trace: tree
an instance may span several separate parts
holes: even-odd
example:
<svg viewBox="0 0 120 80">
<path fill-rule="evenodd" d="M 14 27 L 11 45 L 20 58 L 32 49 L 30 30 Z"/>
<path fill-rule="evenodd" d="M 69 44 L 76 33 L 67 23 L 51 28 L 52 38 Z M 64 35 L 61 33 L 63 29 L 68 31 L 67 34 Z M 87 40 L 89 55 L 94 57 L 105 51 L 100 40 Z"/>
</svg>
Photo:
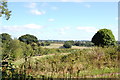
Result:
<svg viewBox="0 0 120 80">
<path fill-rule="evenodd" d="M 40 42 L 39 41 L 38 46 L 49 46 L 50 44 L 50 42 L 48 41 L 44 41 L 46 42 Z"/>
<path fill-rule="evenodd" d="M 8 49 L 10 53 L 9 59 L 10 58 L 13 60 L 19 59 L 23 57 L 23 52 L 24 48 L 22 47 L 25 47 L 25 43 L 23 43 L 16 39 L 15 39 L 11 41 L 10 40 L 10 44 Z M 21 47 L 21 45 L 22 45 L 22 46 Z"/>
<path fill-rule="evenodd" d="M 45 46 L 49 46 L 50 44 L 50 42 L 48 41 L 46 41 L 44 42 Z"/>
<path fill-rule="evenodd" d="M 0 33 L 1 41 L 2 43 L 6 43 L 10 41 L 11 40 L 12 40 L 11 36 L 7 33 L 2 33 L 1 35 Z"/>
<path fill-rule="evenodd" d="M 36 36 L 28 34 L 24 35 L 23 35 L 17 39 L 19 39 L 19 40 L 28 44 L 32 44 L 34 41 L 34 43 L 38 43 L 38 40 Z"/>
<path fill-rule="evenodd" d="M 66 41 L 63 46 L 66 48 L 71 48 L 72 46 L 72 44 L 71 43 Z"/>
<path fill-rule="evenodd" d="M 83 42 L 79 41 L 77 42 L 73 45 L 79 46 L 83 46 Z"/>
<path fill-rule="evenodd" d="M 2 17 L 2 15 L 5 15 L 6 20 L 8 20 L 9 19 L 11 15 L 11 11 L 9 11 L 7 7 L 7 3 L 6 0 L 1 0 L 0 3 L 0 17 Z"/>
<path fill-rule="evenodd" d="M 93 36 L 92 41 L 94 44 L 94 45 L 99 46 L 103 46 L 101 47 L 106 46 L 115 45 L 116 43 L 115 38 L 111 30 L 107 29 L 101 29 Z"/>
<path fill-rule="evenodd" d="M 66 41 L 68 42 L 72 45 L 74 45 L 74 41 L 72 40 L 68 40 L 70 41 Z"/>
</svg>

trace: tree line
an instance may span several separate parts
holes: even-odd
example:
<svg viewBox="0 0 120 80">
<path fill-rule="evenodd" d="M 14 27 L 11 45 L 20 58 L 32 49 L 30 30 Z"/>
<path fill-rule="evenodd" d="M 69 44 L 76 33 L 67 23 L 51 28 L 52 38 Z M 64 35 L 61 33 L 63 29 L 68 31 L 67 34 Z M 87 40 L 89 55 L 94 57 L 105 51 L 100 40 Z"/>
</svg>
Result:
<svg viewBox="0 0 120 80">
<path fill-rule="evenodd" d="M 117 41 L 116 41 L 114 36 L 111 30 L 107 29 L 101 29 L 96 33 L 95 34 L 92 38 L 91 41 L 71 41 L 73 40 L 69 41 L 65 41 L 63 46 L 66 48 L 71 48 L 73 46 L 88 46 L 86 47 L 95 46 L 102 46 L 100 47 L 109 46 L 115 46 L 117 43 Z M 27 34 L 21 36 L 17 39 L 20 40 L 20 41 L 25 43 L 28 44 L 32 45 L 45 46 L 49 46 L 51 42 L 49 40 L 47 41 L 41 42 L 43 41 L 39 41 L 37 37 L 33 35 Z M 11 36 L 10 35 L 6 33 L 2 33 L 1 35 L 2 39 L 2 43 L 12 40 Z"/>
<path fill-rule="evenodd" d="M 71 48 L 72 45 L 81 46 L 79 45 L 88 46 L 98 46 L 102 47 L 109 46 L 116 46 L 117 45 L 117 41 L 116 41 L 114 36 L 111 30 L 107 29 L 100 29 L 100 30 L 96 32 L 98 33 L 94 33 L 96 34 L 92 37 L 91 42 L 83 43 L 79 42 L 79 41 L 75 43 L 72 41 L 68 41 L 64 43 L 66 44 L 62 45 L 67 48 Z"/>
</svg>

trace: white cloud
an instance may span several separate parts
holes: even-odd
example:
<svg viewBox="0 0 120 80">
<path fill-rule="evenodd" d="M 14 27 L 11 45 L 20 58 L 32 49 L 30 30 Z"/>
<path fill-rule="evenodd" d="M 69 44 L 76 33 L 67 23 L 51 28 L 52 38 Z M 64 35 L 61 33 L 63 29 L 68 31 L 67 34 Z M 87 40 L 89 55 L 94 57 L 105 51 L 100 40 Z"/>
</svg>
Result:
<svg viewBox="0 0 120 80">
<path fill-rule="evenodd" d="M 52 22 L 56 20 L 52 18 L 51 18 L 47 20 L 50 22 Z"/>
<path fill-rule="evenodd" d="M 59 31 L 61 35 L 63 35 L 67 33 L 65 32 L 71 28 L 69 27 L 62 27 L 64 28 L 60 28 Z"/>
<path fill-rule="evenodd" d="M 90 8 L 92 6 L 90 4 L 86 4 L 85 7 Z"/>
<path fill-rule="evenodd" d="M 32 9 L 30 12 L 33 14 L 37 15 L 41 15 L 47 13 L 44 11 L 40 11 L 37 9 Z"/>
<path fill-rule="evenodd" d="M 77 27 L 78 30 L 83 30 L 87 32 L 97 32 L 99 30 L 97 28 L 93 27 Z"/>
<path fill-rule="evenodd" d="M 24 25 L 20 25 L 6 26 L 1 26 L 0 31 L 1 32 L 11 32 L 15 31 L 20 32 L 24 32 L 29 31 L 35 29 L 42 29 L 43 27 L 43 26 L 35 24 L 28 24 Z"/>
<path fill-rule="evenodd" d="M 13 26 L 1 26 L 0 31 L 1 32 L 9 32 L 18 31 L 16 32 L 21 31 L 22 31 L 22 27 L 15 25 Z"/>
<path fill-rule="evenodd" d="M 67 30 L 71 29 L 69 28 L 71 27 L 65 27 L 62 29 Z"/>
<path fill-rule="evenodd" d="M 65 34 L 65 29 L 63 28 L 60 29 L 60 34 Z"/>
<path fill-rule="evenodd" d="M 37 15 L 42 15 L 46 13 L 45 11 L 39 10 L 37 4 L 33 2 L 29 3 L 26 7 L 30 8 L 30 13 Z"/>
<path fill-rule="evenodd" d="M 33 29 L 41 29 L 42 27 L 42 26 L 35 24 L 28 24 L 23 26 L 26 28 Z"/>
</svg>

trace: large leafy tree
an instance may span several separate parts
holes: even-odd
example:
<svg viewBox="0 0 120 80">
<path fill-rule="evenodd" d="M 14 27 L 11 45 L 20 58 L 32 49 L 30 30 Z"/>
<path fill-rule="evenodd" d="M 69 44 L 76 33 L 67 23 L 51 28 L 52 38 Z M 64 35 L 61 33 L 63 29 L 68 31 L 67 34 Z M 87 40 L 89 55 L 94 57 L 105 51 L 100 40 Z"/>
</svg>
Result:
<svg viewBox="0 0 120 80">
<path fill-rule="evenodd" d="M 0 17 L 3 15 L 5 15 L 6 20 L 8 20 L 9 19 L 11 15 L 11 11 L 8 10 L 10 9 L 8 9 L 6 0 L 0 0 Z"/>
<path fill-rule="evenodd" d="M 12 40 L 11 36 L 7 33 L 2 33 L 1 35 L 0 33 L 1 41 L 2 43 L 6 43 L 10 41 L 11 40 Z"/>
<path fill-rule="evenodd" d="M 18 38 L 19 40 L 28 44 L 37 43 L 38 41 L 37 37 L 33 35 L 27 34 L 26 35 L 22 35 L 22 36 Z"/>
<path fill-rule="evenodd" d="M 1 46 L 0 47 L 0 48 L 2 52 L 2 54 L 1 53 L 0 55 L 2 55 L 2 60 L 3 59 L 7 59 L 8 58 L 10 53 L 10 48 L 9 50 L 10 43 L 12 40 L 11 36 L 7 33 L 3 33 L 1 34 L 0 35 L 0 39 L 1 41 L 0 42 L 2 42 Z"/>
<path fill-rule="evenodd" d="M 96 46 L 106 46 L 115 45 L 116 43 L 115 38 L 111 30 L 107 29 L 101 29 L 93 36 L 92 41 Z"/>
<path fill-rule="evenodd" d="M 12 60 L 19 59 L 25 57 L 29 57 L 32 53 L 32 48 L 28 43 L 28 45 L 16 39 L 15 39 L 11 41 L 10 40 L 10 44 L 8 49 L 10 53 L 9 59 L 10 57 Z"/>
</svg>

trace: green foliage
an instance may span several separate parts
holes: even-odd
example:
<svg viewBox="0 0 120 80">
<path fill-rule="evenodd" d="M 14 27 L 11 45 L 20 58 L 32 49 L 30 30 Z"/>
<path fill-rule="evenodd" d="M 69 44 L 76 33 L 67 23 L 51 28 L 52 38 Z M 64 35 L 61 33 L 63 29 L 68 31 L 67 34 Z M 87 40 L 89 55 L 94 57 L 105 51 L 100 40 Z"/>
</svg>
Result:
<svg viewBox="0 0 120 80">
<path fill-rule="evenodd" d="M 46 41 L 44 44 L 47 46 L 51 45 L 50 44 L 50 42 Z"/>
<path fill-rule="evenodd" d="M 5 71 L 4 77 L 8 78 L 13 76 L 15 79 L 20 73 L 24 78 L 26 77 L 30 77 L 26 75 L 32 75 L 33 77 L 44 78 L 66 78 L 75 78 L 73 77 L 80 78 L 78 77 L 84 78 L 88 76 L 91 76 L 99 74 L 113 72 L 118 72 L 116 71 L 118 68 L 119 64 L 118 59 L 120 59 L 120 56 L 119 47 L 115 46 L 105 47 L 92 47 L 88 49 L 74 49 L 68 48 L 70 49 L 63 48 L 53 49 L 43 48 L 40 46 L 39 46 L 37 42 L 32 42 L 29 44 L 27 44 L 16 39 L 11 40 L 11 39 L 9 40 L 10 36 L 6 36 L 8 37 L 2 42 L 6 42 L 0 47 L 0 50 L 2 50 L 2 60 L 8 60 L 14 63 L 15 67 L 17 73 L 9 71 L 12 69 L 12 65 L 10 70 L 7 70 L 6 67 L 4 73 Z M 72 42 L 68 41 L 67 41 L 63 44 L 68 46 L 67 47 L 67 48 L 69 47 L 68 45 L 72 46 Z M 6 41 L 7 39 L 8 41 Z"/>
<path fill-rule="evenodd" d="M 8 78 L 11 80 L 15 79 L 20 80 L 25 80 L 26 78 L 31 80 L 33 77 L 27 74 L 23 73 L 18 73 L 18 70 L 15 66 L 15 65 L 10 62 L 6 61 L 2 61 L 2 66 L 0 66 L 2 74 L 2 80 L 7 79 L 5 78 L 9 79 Z M 2 67 L 2 68 L 1 69 L 1 67 Z"/>
<path fill-rule="evenodd" d="M 31 45 L 34 51 L 35 50 L 36 50 L 38 46 L 37 44 L 33 42 L 32 44 L 31 42 Z"/>
<path fill-rule="evenodd" d="M 13 59 L 17 58 L 16 57 L 19 59 L 21 59 L 17 57 L 20 57 L 21 56 L 23 51 L 20 47 L 21 47 L 19 41 L 17 40 L 12 40 L 10 43 L 9 50 L 10 48 L 12 60 Z"/>
<path fill-rule="evenodd" d="M 6 33 L 4 33 L 0 34 L 1 43 L 2 41 L 0 48 L 1 46 L 2 55 L 2 59 L 5 59 L 9 57 L 10 51 L 9 49 L 10 43 L 12 40 L 11 36 L 10 35 Z"/>
<path fill-rule="evenodd" d="M 15 72 L 15 70 L 12 65 L 14 65 L 6 61 L 2 61 L 2 71 L 1 69 L 2 73 L 2 77 L 4 78 L 8 78 L 13 77 L 13 75 Z"/>
<path fill-rule="evenodd" d="M 113 34 L 111 30 L 107 29 L 101 29 L 93 36 L 92 41 L 95 45 L 100 46 L 105 46 L 116 45 L 116 42 Z"/>
<path fill-rule="evenodd" d="M 117 60 L 117 51 L 116 53 L 117 48 L 111 47 L 104 47 L 106 48 L 99 47 L 95 47 L 97 48 L 93 48 L 90 50 L 79 50 L 73 51 L 72 49 L 70 54 L 62 55 L 57 54 L 57 55 L 48 56 L 40 58 L 36 58 L 38 59 L 34 62 L 32 62 L 33 60 L 30 61 L 31 65 L 31 68 L 33 72 L 31 72 L 31 75 L 36 76 L 42 74 L 42 76 L 56 78 L 67 78 L 65 77 L 71 78 L 75 77 L 77 78 L 79 77 L 84 78 L 88 76 L 91 78 L 96 75 L 106 74 L 118 72 L 118 68 L 119 64 Z M 36 70 L 36 61 L 37 63 L 37 67 L 38 67 Z M 65 50 L 67 50 L 66 48 Z M 116 54 L 116 58 L 115 56 Z M 98 77 L 99 79 L 99 76 Z"/>
<path fill-rule="evenodd" d="M 22 35 L 22 36 L 18 38 L 19 40 L 28 44 L 30 44 L 34 42 L 35 43 L 39 42 L 38 41 L 37 37 L 33 35 L 27 34 L 26 35 Z"/>
<path fill-rule="evenodd" d="M 46 41 L 44 42 L 40 42 L 39 41 L 38 46 L 49 46 L 50 44 L 50 42 Z"/>
<path fill-rule="evenodd" d="M 0 38 L 2 43 L 6 43 L 12 40 L 11 36 L 7 33 L 2 33 L 1 35 L 0 33 Z"/>
<path fill-rule="evenodd" d="M 2 47 L 2 60 L 8 59 L 11 60 L 17 60 L 22 58 L 25 57 L 23 56 L 28 57 L 33 55 L 33 47 L 32 49 L 31 45 L 28 44 L 28 45 L 24 43 L 19 41 L 20 40 L 13 39 L 15 40 L 12 40 L 8 43 L 10 44 L 5 45 L 5 43 Z"/>
<path fill-rule="evenodd" d="M 92 42 L 88 41 L 78 41 L 73 45 L 80 46 L 88 46 L 86 47 L 94 46 L 94 44 Z"/>
<path fill-rule="evenodd" d="M 119 45 L 117 50 L 120 52 L 120 45 Z"/>
<path fill-rule="evenodd" d="M 68 42 L 72 45 L 74 45 L 74 41 L 72 40 L 70 40 L 65 42 Z"/>
<path fill-rule="evenodd" d="M 10 41 L 9 46 L 3 51 L 3 55 L 6 54 L 9 56 L 9 59 L 15 60 L 15 59 L 20 59 L 22 56 L 23 55 L 23 49 L 22 49 L 20 44 L 22 44 L 19 42 L 19 40 L 12 40 L 12 41 Z M 6 52 L 7 51 L 7 52 Z M 4 57 L 4 56 L 3 57 Z"/>
<path fill-rule="evenodd" d="M 30 57 L 34 55 L 34 50 L 30 44 L 22 44 L 25 46 L 22 46 L 22 50 L 23 48 L 24 52 L 23 51 L 24 59 L 25 57 L 27 57 L 25 58 Z"/>
<path fill-rule="evenodd" d="M 72 44 L 71 43 L 66 41 L 63 46 L 63 47 L 67 48 L 71 48 L 72 46 Z"/>
<path fill-rule="evenodd" d="M 0 17 L 3 15 L 5 15 L 6 20 L 8 20 L 9 19 L 11 15 L 11 11 L 9 11 L 7 7 L 7 3 L 6 0 L 1 0 L 0 3 Z"/>
</svg>

